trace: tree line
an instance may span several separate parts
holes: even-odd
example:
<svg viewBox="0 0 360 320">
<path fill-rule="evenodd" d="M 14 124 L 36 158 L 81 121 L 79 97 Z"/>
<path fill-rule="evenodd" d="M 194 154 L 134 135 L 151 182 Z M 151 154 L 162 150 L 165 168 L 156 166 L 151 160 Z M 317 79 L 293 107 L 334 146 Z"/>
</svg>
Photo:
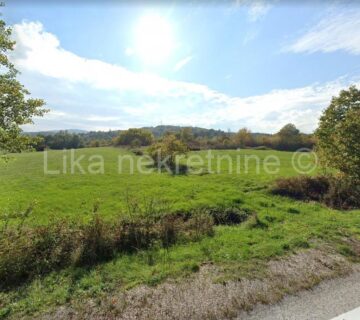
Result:
<svg viewBox="0 0 360 320">
<path fill-rule="evenodd" d="M 280 131 L 275 134 L 266 134 L 252 133 L 249 129 L 245 128 L 240 129 L 237 133 L 225 132 L 223 131 L 216 135 L 207 136 L 204 134 L 200 136 L 193 133 L 192 127 L 185 127 L 176 132 L 168 131 L 164 132 L 162 136 L 155 138 L 149 130 L 145 129 L 131 129 L 121 132 L 117 138 L 113 140 L 114 145 L 121 146 L 127 146 L 136 147 L 149 145 L 156 141 L 160 140 L 169 135 L 173 135 L 183 143 L 191 150 L 212 149 L 226 149 L 249 148 L 265 148 L 288 151 L 294 151 L 303 148 L 313 149 L 315 141 L 313 135 L 301 133 L 294 124 L 286 124 Z"/>
<path fill-rule="evenodd" d="M 163 139 L 169 135 L 173 135 L 188 147 L 189 150 L 215 149 L 259 148 L 260 149 L 271 149 L 287 151 L 293 151 L 303 148 L 312 149 L 315 142 L 314 135 L 301 133 L 293 124 L 286 124 L 280 131 L 275 134 L 270 134 L 252 133 L 248 128 L 243 128 L 236 132 L 225 132 L 220 130 L 208 129 L 203 129 L 199 132 L 199 128 L 168 126 L 161 126 L 161 128 L 173 128 L 175 131 L 162 131 L 160 136 L 158 127 L 154 127 L 156 136 L 151 129 L 145 128 L 132 128 L 127 130 L 117 131 L 104 131 L 81 133 L 76 133 L 65 131 L 60 131 L 56 133 L 47 134 L 41 133 L 36 135 L 34 147 L 37 151 L 42 151 L 46 149 L 73 149 L 86 147 L 117 146 L 123 146 L 135 148 L 139 147 L 148 146 Z"/>
</svg>

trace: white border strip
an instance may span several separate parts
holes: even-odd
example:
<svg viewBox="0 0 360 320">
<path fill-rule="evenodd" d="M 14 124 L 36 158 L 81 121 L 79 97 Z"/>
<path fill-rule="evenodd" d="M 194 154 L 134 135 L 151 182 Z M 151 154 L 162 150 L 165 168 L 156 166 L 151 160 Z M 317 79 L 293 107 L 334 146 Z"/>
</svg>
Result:
<svg viewBox="0 0 360 320">
<path fill-rule="evenodd" d="M 353 309 L 353 310 L 336 317 L 330 320 L 359 320 L 360 318 L 360 306 L 359 308 Z"/>
</svg>

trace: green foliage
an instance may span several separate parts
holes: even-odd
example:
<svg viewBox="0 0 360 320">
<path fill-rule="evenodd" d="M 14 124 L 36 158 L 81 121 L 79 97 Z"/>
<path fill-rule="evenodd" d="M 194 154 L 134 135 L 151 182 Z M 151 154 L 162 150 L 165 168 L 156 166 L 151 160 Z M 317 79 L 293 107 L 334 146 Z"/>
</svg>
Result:
<svg viewBox="0 0 360 320">
<path fill-rule="evenodd" d="M 262 221 L 259 217 L 257 213 L 254 213 L 251 217 L 246 225 L 247 228 L 252 229 L 264 229 L 268 228 L 268 224 Z"/>
<path fill-rule="evenodd" d="M 205 138 L 196 140 L 191 143 L 200 145 L 197 149 L 205 149 L 209 148 L 214 149 L 228 149 L 247 148 L 264 149 L 262 150 L 271 149 L 289 151 L 294 151 L 303 148 L 312 149 L 314 144 L 314 139 L 312 135 L 302 133 L 292 124 L 287 124 L 277 133 L 273 135 L 269 134 L 251 133 L 250 129 L 244 128 L 240 129 L 237 133 L 226 133 L 224 132 L 210 139 Z"/>
<path fill-rule="evenodd" d="M 132 128 L 134 129 L 129 129 L 121 132 L 118 137 L 115 141 L 115 145 L 124 146 L 138 147 L 143 146 L 148 146 L 153 142 L 154 138 L 151 132 L 148 131 L 144 129 L 140 129 Z"/>
<path fill-rule="evenodd" d="M 241 129 L 235 134 L 234 139 L 235 142 L 239 147 L 252 146 L 254 141 L 252 136 L 251 131 L 246 128 L 242 128 L 244 129 Z"/>
<path fill-rule="evenodd" d="M 80 134 L 70 133 L 66 131 L 60 131 L 52 135 L 37 136 L 38 140 L 34 146 L 37 151 L 42 151 L 46 149 L 60 150 L 65 149 L 76 149 L 84 147 L 84 142 Z M 93 147 L 100 147 L 99 141 L 94 141 Z"/>
<path fill-rule="evenodd" d="M 328 167 L 337 169 L 344 174 L 360 181 L 360 91 L 355 86 L 351 86 L 348 90 L 342 90 L 338 96 L 333 98 L 328 108 L 323 113 L 320 119 L 319 127 L 316 132 L 318 152 L 323 165 Z"/>
<path fill-rule="evenodd" d="M 179 136 L 180 140 L 186 144 L 189 144 L 193 142 L 195 137 L 194 136 L 192 132 L 192 128 L 190 127 L 185 127 L 180 130 Z"/>
<path fill-rule="evenodd" d="M 300 133 L 300 131 L 296 128 L 294 124 L 288 123 L 290 124 L 285 125 L 278 133 L 279 136 L 282 137 L 294 137 L 299 135 Z"/>
<path fill-rule="evenodd" d="M 286 125 L 275 135 L 276 143 L 276 149 L 283 150 L 288 150 L 295 151 L 300 148 L 304 147 L 304 145 L 303 140 L 302 142 L 303 137 L 300 133 L 300 132 L 292 123 Z"/>
<path fill-rule="evenodd" d="M 156 166 L 163 167 L 167 167 L 174 170 L 176 163 L 176 158 L 181 155 L 185 155 L 189 148 L 180 140 L 176 136 L 172 134 L 167 134 L 161 141 L 154 144 L 149 148 L 149 153 L 154 162 Z"/>
<path fill-rule="evenodd" d="M 206 138 L 210 139 L 220 135 L 224 134 L 224 131 L 212 129 L 208 129 L 196 127 L 186 127 L 166 125 L 158 125 L 160 126 L 142 128 L 151 131 L 156 138 L 162 138 L 167 132 L 171 132 L 172 133 L 180 136 L 184 134 L 184 132 L 186 136 L 188 133 L 195 138 Z"/>
<path fill-rule="evenodd" d="M 31 145 L 32 141 L 28 136 L 22 136 L 20 126 L 26 124 L 32 123 L 33 116 L 42 116 L 47 110 L 43 109 L 44 101 L 40 99 L 26 98 L 30 94 L 19 81 L 16 80 L 17 71 L 8 58 L 8 53 L 13 50 L 15 43 L 10 39 L 11 29 L 6 26 L 4 21 L 0 19 L 0 64 L 3 70 L 0 76 L 0 153 L 15 152 L 19 152 L 27 148 Z"/>
<path fill-rule="evenodd" d="M 240 129 L 238 133 L 226 132 L 220 130 L 208 129 L 193 127 L 165 126 L 158 126 L 136 129 L 130 129 L 150 132 L 155 136 L 154 140 L 159 141 L 167 135 L 174 135 L 191 150 L 196 151 L 204 149 L 225 149 L 252 148 L 262 150 L 272 149 L 279 150 L 296 150 L 300 148 L 312 148 L 314 144 L 314 139 L 312 135 L 302 133 L 296 134 L 294 138 L 287 139 L 285 134 L 280 140 L 279 134 L 268 134 L 252 133 L 247 129 Z M 79 132 L 67 132 L 70 134 L 77 135 L 82 144 L 79 147 L 94 147 L 115 145 L 119 145 L 119 135 L 123 136 L 123 141 L 124 145 L 137 149 L 144 144 L 141 139 L 135 136 L 125 140 L 125 136 L 129 137 L 128 130 L 122 131 L 118 130 L 110 131 L 94 131 L 78 133 Z M 60 132 L 53 132 L 49 132 L 27 133 L 28 136 L 38 136 L 43 140 L 51 142 L 53 136 Z M 36 144 L 36 150 L 43 150 L 45 143 Z M 146 144 L 150 143 L 147 140 Z"/>
</svg>

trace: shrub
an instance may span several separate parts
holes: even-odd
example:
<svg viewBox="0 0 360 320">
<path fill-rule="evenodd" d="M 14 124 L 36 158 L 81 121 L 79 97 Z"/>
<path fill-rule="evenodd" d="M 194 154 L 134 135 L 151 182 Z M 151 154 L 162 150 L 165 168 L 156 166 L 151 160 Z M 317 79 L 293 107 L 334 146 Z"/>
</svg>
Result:
<svg viewBox="0 0 360 320">
<path fill-rule="evenodd" d="M 140 149 L 132 149 L 131 151 L 137 156 L 143 156 L 144 154 L 144 152 Z"/>
<path fill-rule="evenodd" d="M 330 186 L 327 193 L 325 194 L 323 199 L 324 203 L 330 207 L 342 209 L 353 209 L 360 208 L 360 185 L 356 183 L 352 179 L 344 177 L 335 177 L 330 180 Z"/>
<path fill-rule="evenodd" d="M 278 179 L 275 183 L 271 190 L 272 193 L 277 195 L 286 196 L 300 200 L 313 201 L 318 201 L 323 203 L 330 207 L 338 209 L 354 209 L 360 207 L 360 186 L 353 179 L 342 176 L 318 176 L 314 177 L 304 176 L 298 177 Z"/>
<path fill-rule="evenodd" d="M 136 252 L 140 250 L 152 248 L 154 243 L 158 243 L 162 247 L 166 248 L 179 241 L 194 241 L 204 236 L 213 235 L 213 218 L 206 214 L 193 213 L 189 216 L 173 214 L 169 214 L 161 216 L 151 215 L 145 217 L 141 215 L 133 217 L 121 217 L 117 222 L 109 222 L 101 218 L 95 210 L 92 220 L 87 224 L 70 223 L 66 221 L 58 221 L 48 225 L 30 228 L 5 228 L 0 235 L 0 289 L 13 285 L 17 285 L 34 277 L 43 275 L 49 272 L 73 265 L 88 266 L 111 259 L 118 253 L 127 253 Z"/>
<path fill-rule="evenodd" d="M 298 176 L 300 177 L 283 178 L 276 180 L 275 185 L 272 190 L 272 193 L 277 195 L 286 196 L 301 200 L 311 200 L 320 201 L 328 191 L 330 183 L 328 177 L 324 176 L 313 177 L 307 176 Z"/>
<path fill-rule="evenodd" d="M 246 209 L 241 209 L 234 207 L 227 208 L 225 207 L 209 207 L 211 208 L 206 208 L 205 211 L 206 212 L 211 216 L 212 216 L 216 225 L 230 225 L 239 224 L 243 222 L 248 219 L 248 217 L 253 213 Z"/>
<path fill-rule="evenodd" d="M 113 257 L 116 250 L 115 245 L 116 242 L 114 236 L 114 225 L 107 223 L 101 218 L 96 211 L 93 218 L 89 224 L 80 228 L 82 232 L 81 231 L 80 244 L 80 254 L 75 262 L 80 265 L 91 265 L 103 260 L 107 260 Z"/>
<path fill-rule="evenodd" d="M 207 213 L 200 210 L 195 212 L 191 215 L 190 219 L 186 220 L 184 224 L 184 237 L 186 241 L 193 240 L 197 240 L 204 236 L 212 236 L 214 233 L 213 227 L 214 223 L 214 218 L 207 214 Z"/>
<path fill-rule="evenodd" d="M 256 146 L 258 147 L 254 147 L 251 149 L 258 150 L 270 150 L 270 148 L 266 146 Z"/>
<path fill-rule="evenodd" d="M 78 247 L 78 234 L 75 228 L 71 228 L 67 222 L 63 221 L 62 223 L 54 224 L 44 227 L 37 227 L 32 229 L 12 230 L 5 230 L 0 237 L 0 287 L 5 286 L 10 284 L 15 285 L 36 275 L 41 275 L 53 270 L 68 265 L 72 259 L 72 255 Z"/>
</svg>

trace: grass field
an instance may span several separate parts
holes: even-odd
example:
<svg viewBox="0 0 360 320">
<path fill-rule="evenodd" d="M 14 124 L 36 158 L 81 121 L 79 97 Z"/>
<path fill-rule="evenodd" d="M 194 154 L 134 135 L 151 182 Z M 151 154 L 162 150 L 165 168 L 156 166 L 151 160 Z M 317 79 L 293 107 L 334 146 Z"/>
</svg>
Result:
<svg viewBox="0 0 360 320">
<path fill-rule="evenodd" d="M 213 151 L 214 157 L 229 155 L 233 163 L 232 168 L 227 159 L 219 160 L 219 167 L 215 160 L 211 161 L 211 168 L 216 174 L 192 174 L 175 176 L 167 173 L 160 174 L 156 171 L 150 174 L 140 174 L 135 165 L 134 174 L 130 174 L 130 165 L 127 159 L 122 160 L 122 169 L 120 175 L 118 171 L 118 156 L 129 155 L 135 158 L 130 152 L 114 148 L 76 149 L 76 157 L 84 156 L 81 163 L 86 170 L 89 163 L 88 159 L 94 154 L 104 156 L 104 174 L 82 174 L 77 169 L 74 174 L 70 174 L 70 151 L 49 151 L 47 163 L 49 171 L 58 170 L 64 171 L 63 156 L 68 157 L 67 172 L 56 175 L 50 174 L 44 174 L 44 153 L 25 153 L 12 157 L 8 164 L 0 164 L 0 175 L 1 179 L 0 192 L 0 206 L 4 212 L 24 210 L 33 200 L 37 202 L 34 214 L 36 223 L 44 223 L 52 214 L 80 219 L 91 213 L 94 202 L 99 201 L 102 214 L 108 218 L 124 209 L 124 194 L 129 193 L 140 198 L 159 197 L 172 203 L 173 210 L 186 210 L 197 206 L 208 205 L 216 205 L 242 202 L 252 207 L 259 208 L 259 204 L 267 200 L 268 196 L 263 192 L 268 186 L 271 181 L 277 177 L 295 175 L 296 171 L 292 168 L 291 159 L 291 153 L 275 151 L 253 151 L 249 150 L 235 151 Z M 280 162 L 279 173 L 270 175 L 265 173 L 261 162 L 269 155 L 276 155 Z M 245 157 L 255 155 L 259 158 L 259 173 L 256 172 L 257 159 L 249 158 L 245 164 Z M 230 171 L 235 169 L 238 156 L 240 159 L 240 175 Z M 207 151 L 197 153 L 205 159 L 204 169 L 208 170 L 208 163 L 205 158 Z"/>
<path fill-rule="evenodd" d="M 202 264 L 211 262 L 223 270 L 221 277 L 227 279 L 236 279 L 244 275 L 261 274 L 263 266 L 269 259 L 296 251 L 300 248 L 316 247 L 326 243 L 342 254 L 351 256 L 351 250 L 343 241 L 344 237 L 360 237 L 360 210 L 346 212 L 329 209 L 317 203 L 306 203 L 272 195 L 267 191 L 272 181 L 278 177 L 298 175 L 291 162 L 293 154 L 288 152 L 243 150 L 239 151 L 214 151 L 214 155 L 230 155 L 235 166 L 238 155 L 243 159 L 248 155 L 255 155 L 260 158 L 260 174 L 256 172 L 255 160 L 249 162 L 248 173 L 243 160 L 240 169 L 241 174 L 229 173 L 229 161 L 222 161 L 219 173 L 176 175 L 155 172 L 141 175 L 136 169 L 134 174 L 130 174 L 130 166 L 124 163 L 123 173 L 118 174 L 118 155 L 132 154 L 124 150 L 112 148 L 76 150 L 77 155 L 85 155 L 83 163 L 86 168 L 88 157 L 94 154 L 102 155 L 105 161 L 104 174 L 93 175 L 77 173 L 73 174 L 45 175 L 43 169 L 44 153 L 26 153 L 12 156 L 8 163 L 0 165 L 0 207 L 3 214 L 24 210 L 31 202 L 36 201 L 31 223 L 46 224 L 51 218 L 60 216 L 78 220 L 90 217 L 95 201 L 100 203 L 100 214 L 109 219 L 126 210 L 125 193 L 141 199 L 152 197 L 170 201 L 172 211 L 188 210 L 201 206 L 219 205 L 244 207 L 256 211 L 264 227 L 257 227 L 251 221 L 235 226 L 217 226 L 213 237 L 204 238 L 200 241 L 176 245 L 167 250 L 158 248 L 130 255 L 120 255 L 114 260 L 89 269 L 79 268 L 70 268 L 36 279 L 18 289 L 0 293 L 0 316 L 16 318 L 20 314 L 33 314 L 60 305 L 87 298 L 99 299 L 115 290 L 123 290 L 141 283 L 156 284 L 168 277 L 180 277 L 199 270 Z M 275 174 L 266 174 L 261 165 L 268 155 L 277 155 L 280 161 L 280 171 Z M 62 158 L 70 151 L 50 151 L 49 155 L 48 170 L 63 169 Z M 206 151 L 193 153 L 205 157 Z M 212 169 L 218 169 L 215 162 Z"/>
</svg>

